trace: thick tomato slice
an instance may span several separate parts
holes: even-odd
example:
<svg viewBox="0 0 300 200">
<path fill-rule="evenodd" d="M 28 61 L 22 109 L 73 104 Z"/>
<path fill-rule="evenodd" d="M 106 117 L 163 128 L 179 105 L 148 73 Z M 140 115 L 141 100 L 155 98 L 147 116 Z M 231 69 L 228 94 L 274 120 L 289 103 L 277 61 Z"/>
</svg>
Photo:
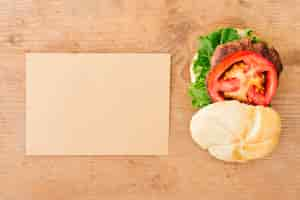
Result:
<svg viewBox="0 0 300 200">
<path fill-rule="evenodd" d="M 278 82 L 277 72 L 275 66 L 269 61 L 261 55 L 251 51 L 238 51 L 226 57 L 218 64 L 212 68 L 207 77 L 207 85 L 209 94 L 214 102 L 218 101 L 222 101 L 225 99 L 224 92 L 230 92 L 238 90 L 243 86 L 240 79 L 236 77 L 225 79 L 223 77 L 226 72 L 236 63 L 243 62 L 246 66 L 257 74 L 264 74 L 265 81 L 263 87 L 263 92 L 256 87 L 255 85 L 251 85 L 247 90 L 247 99 L 246 103 L 258 105 L 266 105 L 270 104 L 272 98 L 275 94 L 277 88 Z"/>
</svg>

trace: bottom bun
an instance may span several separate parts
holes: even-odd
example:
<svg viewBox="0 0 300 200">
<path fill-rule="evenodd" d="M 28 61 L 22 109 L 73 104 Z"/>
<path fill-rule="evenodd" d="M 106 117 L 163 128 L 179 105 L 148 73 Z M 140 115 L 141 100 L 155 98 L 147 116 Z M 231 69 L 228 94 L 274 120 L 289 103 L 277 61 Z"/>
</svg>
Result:
<svg viewBox="0 0 300 200">
<path fill-rule="evenodd" d="M 190 65 L 190 70 L 189 68 L 190 72 L 190 79 L 193 84 L 196 80 L 196 77 L 193 70 L 195 60 L 197 59 L 198 55 L 198 54 L 197 52 L 194 56 L 192 61 Z"/>
<path fill-rule="evenodd" d="M 260 106 L 254 106 L 241 103 L 237 101 L 224 101 L 208 105 L 208 106 L 198 111 L 192 118 L 190 127 L 193 140 L 202 148 L 207 150 L 213 156 L 218 159 L 231 162 L 243 162 L 264 157 L 270 154 L 278 144 L 279 140 L 281 126 L 279 114 L 271 108 Z"/>
</svg>

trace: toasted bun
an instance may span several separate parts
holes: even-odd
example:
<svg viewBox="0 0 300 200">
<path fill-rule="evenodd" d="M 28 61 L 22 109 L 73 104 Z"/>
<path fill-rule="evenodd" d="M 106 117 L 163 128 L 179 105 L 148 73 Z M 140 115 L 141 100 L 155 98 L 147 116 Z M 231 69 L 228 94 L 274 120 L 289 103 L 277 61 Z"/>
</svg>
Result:
<svg viewBox="0 0 300 200">
<path fill-rule="evenodd" d="M 193 71 L 194 62 L 197 58 L 198 57 L 198 53 L 197 52 L 194 56 L 192 61 L 190 65 L 190 78 L 192 83 L 194 83 L 196 79 L 196 77 Z"/>
<path fill-rule="evenodd" d="M 218 159 L 231 162 L 243 162 L 264 157 L 272 152 L 278 143 L 279 139 L 281 126 L 279 114 L 271 108 L 260 106 L 253 106 L 241 103 L 237 101 L 224 101 L 208 105 L 208 106 L 198 111 L 192 118 L 190 126 L 192 138 L 201 148 L 208 150 L 210 154 Z"/>
</svg>

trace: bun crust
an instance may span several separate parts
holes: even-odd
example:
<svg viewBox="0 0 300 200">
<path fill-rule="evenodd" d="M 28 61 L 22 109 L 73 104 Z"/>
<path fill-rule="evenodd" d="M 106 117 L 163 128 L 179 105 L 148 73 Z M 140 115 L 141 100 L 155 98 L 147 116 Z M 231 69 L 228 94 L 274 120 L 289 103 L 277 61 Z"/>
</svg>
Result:
<svg viewBox="0 0 300 200">
<path fill-rule="evenodd" d="M 254 106 L 241 103 L 237 101 L 224 101 L 211 104 L 200 110 L 193 116 L 190 125 L 191 135 L 194 141 L 203 149 L 207 149 L 210 154 L 218 159 L 231 162 L 243 162 L 264 157 L 272 152 L 277 145 L 279 140 L 281 125 L 279 114 L 271 108 L 260 106 Z"/>
<path fill-rule="evenodd" d="M 193 71 L 194 62 L 197 58 L 198 57 L 198 53 L 197 52 L 194 56 L 190 65 L 190 70 L 189 68 L 190 72 L 190 79 L 192 83 L 194 83 L 196 79 L 196 77 Z"/>
</svg>

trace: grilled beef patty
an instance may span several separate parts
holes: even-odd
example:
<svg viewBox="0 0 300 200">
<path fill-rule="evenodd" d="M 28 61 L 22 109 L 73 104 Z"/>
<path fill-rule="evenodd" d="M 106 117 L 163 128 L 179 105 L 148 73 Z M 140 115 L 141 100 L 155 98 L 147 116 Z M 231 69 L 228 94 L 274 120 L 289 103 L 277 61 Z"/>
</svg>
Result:
<svg viewBox="0 0 300 200">
<path fill-rule="evenodd" d="M 211 63 L 210 63 L 212 67 L 218 64 L 219 63 L 228 55 L 241 50 L 248 50 L 253 51 L 261 55 L 267 59 L 275 65 L 278 75 L 280 74 L 283 68 L 280 57 L 277 51 L 272 47 L 268 47 L 266 43 L 262 42 L 252 43 L 250 39 L 247 38 L 239 40 L 230 42 L 217 46 L 211 58 Z"/>
</svg>

